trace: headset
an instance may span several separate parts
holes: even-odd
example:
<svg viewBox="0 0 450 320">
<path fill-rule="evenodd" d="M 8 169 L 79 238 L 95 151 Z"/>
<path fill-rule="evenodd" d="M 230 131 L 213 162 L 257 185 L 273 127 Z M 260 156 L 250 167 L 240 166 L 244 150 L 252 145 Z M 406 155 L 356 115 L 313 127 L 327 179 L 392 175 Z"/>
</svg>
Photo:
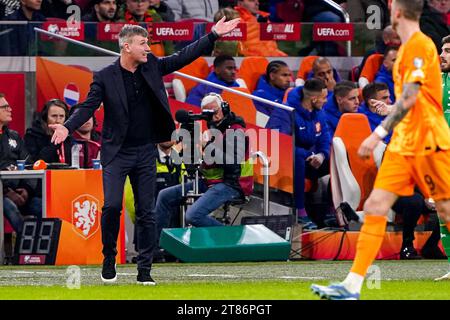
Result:
<svg viewBox="0 0 450 320">
<path fill-rule="evenodd" d="M 213 92 L 208 93 L 210 94 L 205 95 L 205 97 L 211 96 L 216 98 L 219 102 L 219 104 L 222 110 L 224 117 L 225 117 L 231 113 L 229 112 L 231 112 L 229 103 L 223 100 L 220 94 Z"/>
</svg>

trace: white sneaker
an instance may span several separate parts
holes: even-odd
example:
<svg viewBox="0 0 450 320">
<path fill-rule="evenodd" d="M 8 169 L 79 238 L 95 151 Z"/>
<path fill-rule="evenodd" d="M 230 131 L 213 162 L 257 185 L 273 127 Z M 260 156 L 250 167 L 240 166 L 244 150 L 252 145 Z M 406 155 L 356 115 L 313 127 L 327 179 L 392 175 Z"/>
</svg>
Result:
<svg viewBox="0 0 450 320">
<path fill-rule="evenodd" d="M 448 272 L 448 273 L 444 275 L 441 277 L 434 279 L 434 281 L 450 280 L 450 272 Z"/>
</svg>

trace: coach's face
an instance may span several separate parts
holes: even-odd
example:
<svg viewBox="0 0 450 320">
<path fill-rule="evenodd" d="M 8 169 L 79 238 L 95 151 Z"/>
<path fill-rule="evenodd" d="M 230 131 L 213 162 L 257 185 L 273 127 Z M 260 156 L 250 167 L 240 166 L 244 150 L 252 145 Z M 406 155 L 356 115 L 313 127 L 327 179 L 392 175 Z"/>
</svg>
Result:
<svg viewBox="0 0 450 320">
<path fill-rule="evenodd" d="M 150 47 L 148 45 L 148 38 L 139 35 L 135 35 L 130 39 L 130 43 L 125 43 L 125 48 L 126 52 L 130 54 L 131 58 L 135 61 L 140 64 L 148 62 L 147 61 L 147 56 L 150 51 Z"/>
<path fill-rule="evenodd" d="M 442 47 L 442 52 L 440 56 L 441 60 L 441 71 L 446 73 L 450 72 L 450 43 L 445 43 Z"/>
</svg>

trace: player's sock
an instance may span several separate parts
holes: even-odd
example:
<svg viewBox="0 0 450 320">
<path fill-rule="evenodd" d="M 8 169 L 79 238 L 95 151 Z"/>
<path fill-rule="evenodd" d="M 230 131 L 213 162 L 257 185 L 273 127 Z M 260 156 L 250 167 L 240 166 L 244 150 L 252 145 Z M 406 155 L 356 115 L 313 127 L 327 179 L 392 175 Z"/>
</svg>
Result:
<svg viewBox="0 0 450 320">
<path fill-rule="evenodd" d="M 357 243 L 357 249 L 353 265 L 350 271 L 359 275 L 365 277 L 368 269 L 374 260 L 380 248 L 384 238 L 387 220 L 385 216 L 366 215 Z"/>
<path fill-rule="evenodd" d="M 450 262 L 450 222 L 444 223 L 446 222 L 440 219 L 440 225 L 441 239 L 442 245 L 446 254 L 448 258 L 449 264 Z"/>
<path fill-rule="evenodd" d="M 364 276 L 358 274 L 353 272 L 350 272 L 342 283 L 349 292 L 354 293 L 359 293 L 361 290 L 363 284 L 364 278 Z"/>
</svg>

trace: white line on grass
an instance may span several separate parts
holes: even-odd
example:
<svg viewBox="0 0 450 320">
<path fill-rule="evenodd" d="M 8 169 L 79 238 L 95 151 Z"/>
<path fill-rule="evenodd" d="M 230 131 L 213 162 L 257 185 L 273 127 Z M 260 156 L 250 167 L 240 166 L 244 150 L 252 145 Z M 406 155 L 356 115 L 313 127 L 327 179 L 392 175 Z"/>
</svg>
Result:
<svg viewBox="0 0 450 320">
<path fill-rule="evenodd" d="M 321 280 L 326 278 L 323 277 L 313 277 L 297 276 L 282 276 L 279 278 L 284 279 L 296 279 L 313 280 Z"/>
<path fill-rule="evenodd" d="M 231 278 L 239 278 L 240 276 L 233 275 L 215 274 L 190 274 L 189 277 L 214 277 Z"/>
</svg>

